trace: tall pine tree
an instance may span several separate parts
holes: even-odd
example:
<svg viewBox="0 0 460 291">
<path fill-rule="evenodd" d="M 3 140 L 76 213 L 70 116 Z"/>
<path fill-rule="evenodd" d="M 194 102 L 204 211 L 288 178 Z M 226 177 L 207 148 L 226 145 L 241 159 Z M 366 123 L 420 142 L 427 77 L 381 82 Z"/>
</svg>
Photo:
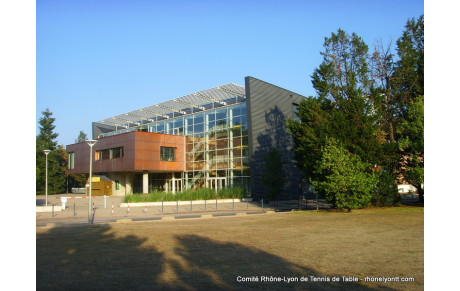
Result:
<svg viewBox="0 0 460 291">
<path fill-rule="evenodd" d="M 59 135 L 54 132 L 55 127 L 54 123 L 56 119 L 52 117 L 52 111 L 51 113 L 48 108 L 42 112 L 42 116 L 39 120 L 39 134 L 36 138 L 36 194 L 45 194 L 45 185 L 46 159 L 44 150 L 50 150 L 48 157 L 48 194 L 64 193 L 66 189 L 66 182 L 65 171 L 67 163 L 67 156 L 62 146 L 58 146 L 56 139 Z"/>
</svg>

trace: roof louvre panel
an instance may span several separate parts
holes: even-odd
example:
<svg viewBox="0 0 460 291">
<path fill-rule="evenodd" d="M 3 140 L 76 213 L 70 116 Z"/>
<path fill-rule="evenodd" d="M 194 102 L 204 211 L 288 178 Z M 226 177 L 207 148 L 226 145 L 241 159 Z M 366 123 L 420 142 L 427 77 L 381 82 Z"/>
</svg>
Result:
<svg viewBox="0 0 460 291">
<path fill-rule="evenodd" d="M 235 97 L 241 97 L 245 98 L 245 87 L 232 83 L 224 85 L 190 94 L 186 95 L 182 97 L 149 106 L 108 118 L 97 122 L 114 125 L 113 124 L 127 128 L 132 124 L 139 125 L 143 119 L 152 122 L 151 116 L 160 116 L 164 118 L 169 118 L 172 113 L 186 114 L 185 109 L 193 107 L 204 110 L 204 105 L 214 102 L 216 102 L 226 106 L 225 100 Z"/>
</svg>

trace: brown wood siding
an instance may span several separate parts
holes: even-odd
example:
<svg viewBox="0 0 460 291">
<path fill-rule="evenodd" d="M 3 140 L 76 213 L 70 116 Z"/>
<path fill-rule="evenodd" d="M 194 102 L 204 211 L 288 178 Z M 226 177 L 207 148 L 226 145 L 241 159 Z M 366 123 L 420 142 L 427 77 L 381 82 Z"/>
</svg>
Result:
<svg viewBox="0 0 460 291">
<path fill-rule="evenodd" d="M 180 136 L 145 132 L 136 131 L 102 138 L 93 146 L 93 159 L 95 159 L 97 151 L 119 147 L 123 147 L 123 158 L 101 160 L 93 160 L 93 173 L 119 172 L 132 171 L 171 172 L 177 172 L 184 171 L 184 136 Z M 76 174 L 89 173 L 89 157 L 90 149 L 86 142 L 68 145 L 66 149 L 67 153 L 74 152 L 74 169 L 67 169 L 66 174 Z M 175 156 L 177 161 L 172 162 L 160 161 L 160 146 L 176 148 Z"/>
</svg>

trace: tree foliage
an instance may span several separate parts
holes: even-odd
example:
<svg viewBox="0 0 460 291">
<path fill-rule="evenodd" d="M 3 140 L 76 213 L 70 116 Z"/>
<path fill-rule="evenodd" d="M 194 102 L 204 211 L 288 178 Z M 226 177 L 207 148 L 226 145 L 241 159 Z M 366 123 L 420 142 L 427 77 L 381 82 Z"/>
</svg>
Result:
<svg viewBox="0 0 460 291">
<path fill-rule="evenodd" d="M 378 175 L 370 171 L 370 165 L 362 161 L 359 156 L 354 155 L 338 144 L 336 140 L 332 138 L 326 140 L 326 145 L 322 147 L 322 155 L 317 165 L 315 172 L 325 177 L 325 179 L 317 180 L 313 180 L 312 184 L 316 190 L 324 194 L 325 199 L 329 202 L 334 204 L 338 209 L 346 209 L 348 210 L 361 208 L 369 205 L 374 194 L 377 190 L 378 179 Z"/>
<path fill-rule="evenodd" d="M 424 180 L 424 96 L 422 95 L 409 102 L 407 109 L 407 118 L 402 123 L 398 131 L 400 133 L 401 137 L 399 144 L 401 150 L 402 156 L 403 174 L 405 179 L 416 188 L 419 195 L 420 200 L 423 201 L 424 190 L 422 185 Z"/>
<path fill-rule="evenodd" d="M 54 132 L 55 127 L 54 123 L 56 119 L 52 117 L 52 113 L 47 109 L 41 113 L 43 115 L 39 120 L 39 134 L 36 138 L 36 194 L 45 194 L 45 186 L 46 159 L 44 150 L 50 150 L 48 157 L 48 193 L 50 194 L 61 193 L 65 191 L 66 185 L 65 170 L 67 166 L 67 155 L 63 147 L 58 145 L 56 139 L 59 135 Z"/>
<path fill-rule="evenodd" d="M 77 143 L 83 142 L 87 140 L 88 138 L 85 132 L 84 131 L 80 131 L 78 136 L 76 140 L 74 141 Z"/>
<path fill-rule="evenodd" d="M 402 37 L 397 42 L 397 48 L 399 59 L 397 63 L 395 75 L 395 80 L 402 104 L 405 104 L 417 96 L 424 95 L 424 16 L 422 15 L 417 20 L 411 19 L 407 21 Z M 407 110 L 402 112 L 407 114 Z"/>
<path fill-rule="evenodd" d="M 402 165 L 401 171 L 405 179 L 417 189 L 420 201 L 424 201 L 424 193 L 422 185 L 424 178 L 424 16 L 422 15 L 417 20 L 411 19 L 407 22 L 405 31 L 402 36 L 397 42 L 399 60 L 396 67 L 395 78 L 395 82 L 398 87 L 398 91 L 401 125 L 398 131 L 399 137 L 400 157 L 400 161 Z"/>
<path fill-rule="evenodd" d="M 294 139 L 294 157 L 298 166 L 313 185 L 338 207 L 344 207 L 343 196 L 351 208 L 364 206 L 369 202 L 380 205 L 394 204 L 398 201 L 396 178 L 399 174 L 404 174 L 406 180 L 418 187 L 423 180 L 423 15 L 416 22 L 413 18 L 407 22 L 406 29 L 401 38 L 396 41 L 399 60 L 392 54 L 391 43 L 385 47 L 380 43 L 372 54 L 368 54 L 368 47 L 361 38 L 354 33 L 350 35 L 340 29 L 329 37 L 325 38 L 322 62 L 312 75 L 312 80 L 317 96 L 307 98 L 301 102 L 297 109 L 297 120 L 288 120 L 287 127 Z M 345 152 L 353 158 L 343 159 L 348 166 L 343 165 L 341 177 L 333 172 L 332 161 L 340 162 L 331 156 L 333 152 L 343 158 Z M 341 189 L 345 184 L 350 185 L 359 180 L 363 182 L 362 189 L 347 186 L 346 194 Z M 354 172 L 349 165 L 355 165 L 361 174 Z M 356 197 L 351 194 L 349 189 L 354 189 Z M 351 203 L 350 197 L 354 197 L 355 202 Z M 337 197 L 331 198 L 335 190 Z M 371 194 L 371 187 L 376 190 Z"/>
</svg>

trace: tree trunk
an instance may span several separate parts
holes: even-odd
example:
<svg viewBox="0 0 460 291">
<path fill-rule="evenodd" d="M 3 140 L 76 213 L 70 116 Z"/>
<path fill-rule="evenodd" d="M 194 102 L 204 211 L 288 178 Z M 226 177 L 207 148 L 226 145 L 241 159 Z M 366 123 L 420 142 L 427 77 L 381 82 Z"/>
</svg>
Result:
<svg viewBox="0 0 460 291">
<path fill-rule="evenodd" d="M 417 191 L 419 195 L 419 202 L 424 203 L 424 189 L 421 184 L 418 184 L 416 187 Z"/>
</svg>

